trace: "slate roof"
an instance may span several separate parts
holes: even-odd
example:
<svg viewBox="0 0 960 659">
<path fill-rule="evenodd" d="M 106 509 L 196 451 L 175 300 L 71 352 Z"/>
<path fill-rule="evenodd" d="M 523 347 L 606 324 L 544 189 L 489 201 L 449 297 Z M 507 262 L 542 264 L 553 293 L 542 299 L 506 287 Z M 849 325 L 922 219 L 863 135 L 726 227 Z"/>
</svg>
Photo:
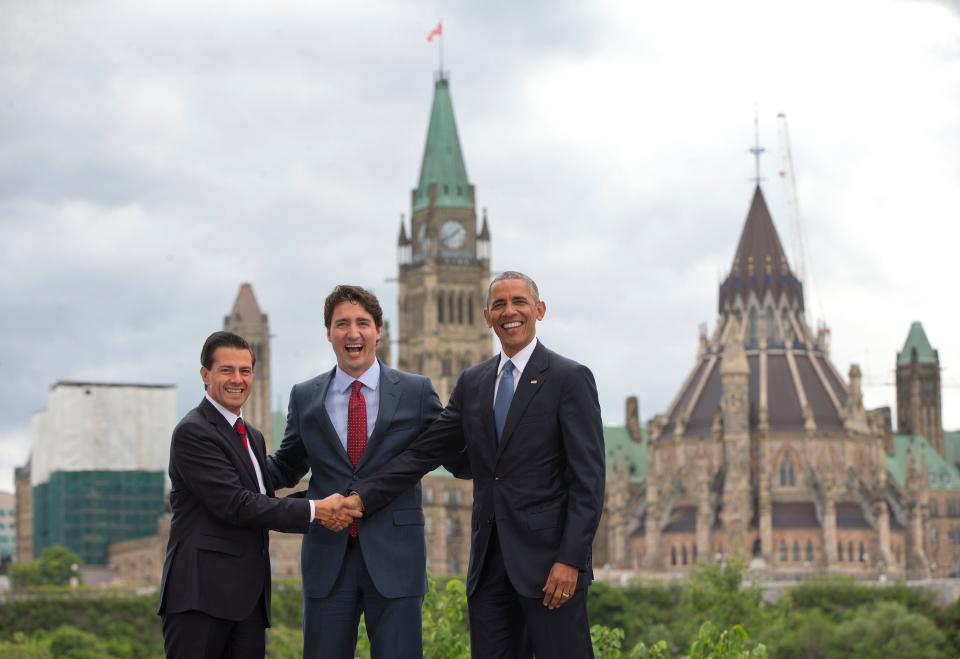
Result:
<svg viewBox="0 0 960 659">
<path fill-rule="evenodd" d="M 803 305 L 802 285 L 792 272 L 760 187 L 757 185 L 741 235 L 729 274 L 720 288 L 719 308 L 722 313 L 728 303 L 738 294 L 746 298 L 751 290 L 762 300 L 767 290 L 771 291 L 775 300 L 783 294 L 799 301 L 801 309 Z"/>
<path fill-rule="evenodd" d="M 820 524 L 817 518 L 813 502 L 773 502 L 772 507 L 772 524 L 775 529 L 819 528 Z"/>
<path fill-rule="evenodd" d="M 674 508 L 671 512 L 670 520 L 666 527 L 663 529 L 663 533 L 682 532 L 691 532 L 696 530 L 696 508 L 692 506 L 682 506 Z"/>
<path fill-rule="evenodd" d="M 836 518 L 837 528 L 846 529 L 852 529 L 871 528 L 863 513 L 862 507 L 859 503 L 851 502 L 841 502 L 836 504 Z"/>
</svg>

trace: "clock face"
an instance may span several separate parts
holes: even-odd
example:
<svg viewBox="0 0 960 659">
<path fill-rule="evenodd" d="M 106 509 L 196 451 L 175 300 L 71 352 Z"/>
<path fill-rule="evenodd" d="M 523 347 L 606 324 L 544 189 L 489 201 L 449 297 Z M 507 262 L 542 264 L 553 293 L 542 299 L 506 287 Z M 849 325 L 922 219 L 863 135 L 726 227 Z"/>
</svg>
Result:
<svg viewBox="0 0 960 659">
<path fill-rule="evenodd" d="M 459 249 L 463 247 L 466 241 L 467 236 L 465 227 L 461 223 L 454 220 L 448 220 L 442 226 L 440 232 L 440 238 L 444 247 L 448 249 Z"/>
</svg>

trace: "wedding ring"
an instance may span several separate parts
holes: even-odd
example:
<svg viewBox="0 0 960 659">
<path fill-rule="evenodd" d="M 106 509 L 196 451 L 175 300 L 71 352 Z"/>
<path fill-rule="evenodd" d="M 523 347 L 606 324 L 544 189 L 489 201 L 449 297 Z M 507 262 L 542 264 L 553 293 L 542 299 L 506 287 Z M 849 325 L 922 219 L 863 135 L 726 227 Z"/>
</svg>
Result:
<svg viewBox="0 0 960 659">
<path fill-rule="evenodd" d="M 561 597 L 563 598 L 567 598 L 571 596 L 567 593 L 561 593 Z"/>
</svg>

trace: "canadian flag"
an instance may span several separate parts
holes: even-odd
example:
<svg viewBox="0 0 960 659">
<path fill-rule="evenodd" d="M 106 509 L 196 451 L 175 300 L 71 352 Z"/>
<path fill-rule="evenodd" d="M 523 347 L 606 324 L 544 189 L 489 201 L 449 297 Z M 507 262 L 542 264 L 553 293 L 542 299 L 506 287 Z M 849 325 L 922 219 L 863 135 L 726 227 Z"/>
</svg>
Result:
<svg viewBox="0 0 960 659">
<path fill-rule="evenodd" d="M 442 23 L 438 22 L 435 28 L 433 28 L 427 36 L 426 40 L 429 44 L 435 38 L 433 37 L 438 37 L 442 36 Z"/>
</svg>

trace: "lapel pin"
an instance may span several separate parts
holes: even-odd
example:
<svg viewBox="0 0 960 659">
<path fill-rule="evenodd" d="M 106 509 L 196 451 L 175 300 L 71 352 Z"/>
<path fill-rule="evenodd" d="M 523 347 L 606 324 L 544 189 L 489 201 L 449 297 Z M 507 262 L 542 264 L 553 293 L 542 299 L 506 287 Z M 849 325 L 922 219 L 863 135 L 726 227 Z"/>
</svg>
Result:
<svg viewBox="0 0 960 659">
<path fill-rule="evenodd" d="M 538 383 L 538 380 L 536 379 L 534 379 L 530 381 L 530 384 L 534 385 Z"/>
</svg>

